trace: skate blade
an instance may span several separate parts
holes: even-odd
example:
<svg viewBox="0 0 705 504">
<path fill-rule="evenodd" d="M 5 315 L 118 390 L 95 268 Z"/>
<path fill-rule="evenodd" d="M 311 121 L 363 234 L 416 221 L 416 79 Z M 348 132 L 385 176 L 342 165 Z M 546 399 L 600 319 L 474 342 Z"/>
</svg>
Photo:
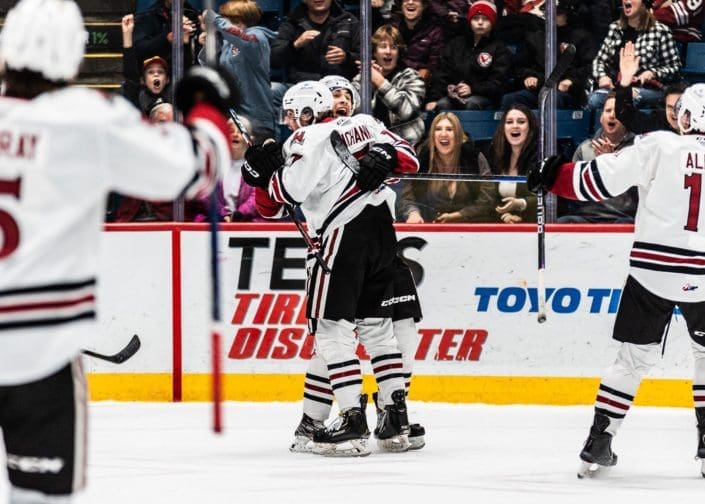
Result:
<svg viewBox="0 0 705 504">
<path fill-rule="evenodd" d="M 409 437 L 409 450 L 417 450 L 422 449 L 425 445 L 425 441 L 424 436 L 416 436 L 412 437 Z"/>
<path fill-rule="evenodd" d="M 333 443 L 313 443 L 312 453 L 328 457 L 362 457 L 370 455 L 371 452 L 367 446 L 367 439 L 352 439 L 354 440 L 345 441 L 337 444 Z"/>
<path fill-rule="evenodd" d="M 704 479 L 705 477 L 705 459 L 701 459 L 701 474 Z"/>
<path fill-rule="evenodd" d="M 294 442 L 289 446 L 289 451 L 293 453 L 313 453 L 313 442 L 310 438 L 303 436 L 296 436 Z"/>
<path fill-rule="evenodd" d="M 590 478 L 594 478 L 603 476 L 614 466 L 605 466 L 592 462 L 581 461 L 581 464 L 577 472 L 577 476 L 579 479 Z"/>
<path fill-rule="evenodd" d="M 408 451 L 410 448 L 410 443 L 407 435 L 399 435 L 386 439 L 377 439 L 377 443 L 380 449 L 390 452 L 395 452 L 399 453 Z"/>
</svg>

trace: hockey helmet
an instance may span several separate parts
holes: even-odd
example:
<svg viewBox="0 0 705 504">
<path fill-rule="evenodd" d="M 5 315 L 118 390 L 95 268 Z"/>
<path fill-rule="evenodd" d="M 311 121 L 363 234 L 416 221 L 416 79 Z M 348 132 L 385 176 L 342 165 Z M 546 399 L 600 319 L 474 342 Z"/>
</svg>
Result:
<svg viewBox="0 0 705 504">
<path fill-rule="evenodd" d="M 349 80 L 343 76 L 335 75 L 328 75 L 319 80 L 327 87 L 331 93 L 338 89 L 343 89 L 349 92 L 351 96 L 352 106 L 353 113 L 359 105 L 360 101 L 360 97 L 357 91 Z"/>
<path fill-rule="evenodd" d="M 680 130 L 682 134 L 694 131 L 705 133 L 705 83 L 698 83 L 688 87 L 681 96 L 676 104 L 676 113 Z M 683 118 L 689 123 L 687 128 L 683 128 Z M 685 119 L 686 113 L 688 117 Z"/>
<path fill-rule="evenodd" d="M 83 59 L 87 37 L 81 13 L 76 3 L 71 0 L 21 0 L 8 12 L 0 38 L 0 64 L 14 70 L 30 70 L 41 74 L 49 81 L 67 81 L 73 79 L 78 73 L 80 64 Z"/>
<path fill-rule="evenodd" d="M 331 112 L 333 107 L 333 99 L 328 87 L 318 81 L 302 81 L 289 88 L 285 94 L 282 101 L 282 111 L 285 113 L 291 111 L 296 122 L 299 126 L 303 126 L 300 122 L 301 115 L 309 115 L 313 118 L 311 124 L 316 122 L 320 116 Z"/>
</svg>

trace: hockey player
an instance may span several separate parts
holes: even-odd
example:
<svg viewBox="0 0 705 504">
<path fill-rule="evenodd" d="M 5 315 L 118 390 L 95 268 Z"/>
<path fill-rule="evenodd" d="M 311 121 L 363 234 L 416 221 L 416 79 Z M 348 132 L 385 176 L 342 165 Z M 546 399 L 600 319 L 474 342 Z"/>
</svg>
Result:
<svg viewBox="0 0 705 504">
<path fill-rule="evenodd" d="M 580 454 L 581 464 L 578 476 L 590 475 L 601 467 L 615 465 L 618 457 L 612 452 L 611 443 L 631 405 L 641 380 L 658 360 L 660 345 L 675 306 L 680 308 L 690 334 L 694 360 L 693 393 L 698 434 L 697 457 L 705 461 L 705 222 L 701 221 L 705 215 L 705 115 L 705 84 L 697 84 L 686 89 L 681 98 L 677 116 L 682 137 L 672 132 L 660 131 L 638 137 L 633 145 L 613 154 L 606 154 L 586 162 L 564 163 L 559 156 L 551 156 L 529 173 L 528 186 L 536 192 L 541 187 L 563 197 L 584 201 L 599 201 L 620 194 L 636 184 L 640 193 L 635 223 L 635 237 L 630 256 L 630 270 L 622 294 L 612 337 L 621 342 L 616 361 L 602 378 L 596 398 L 594 420 L 585 444 Z M 701 471 L 705 477 L 705 463 Z"/>
<path fill-rule="evenodd" d="M 216 171 L 227 169 L 229 158 L 225 111 L 230 106 L 231 86 L 214 70 L 199 68 L 186 75 L 177 92 L 177 105 L 184 115 L 188 128 L 173 123 L 155 126 L 143 121 L 140 113 L 124 98 L 84 88 L 66 86 L 76 75 L 84 55 L 86 37 L 82 16 L 75 2 L 67 0 L 21 0 L 7 13 L 0 39 L 4 97 L 0 97 L 0 315 L 0 422 L 6 454 L 11 504 L 39 504 L 66 503 L 85 485 L 87 389 L 79 351 L 96 336 L 97 251 L 108 192 L 112 190 L 146 199 L 172 199 L 183 193 L 188 198 L 213 189 Z"/>
<path fill-rule="evenodd" d="M 314 454 L 362 456 L 370 453 L 366 443 L 369 434 L 365 414 L 366 396 L 361 396 L 361 370 L 356 351 L 355 329 L 370 356 L 384 406 L 383 420 L 377 438 L 388 450 L 401 451 L 408 449 L 408 422 L 406 410 L 402 357 L 393 335 L 391 300 L 394 296 L 395 258 L 396 242 L 392 214 L 394 194 L 382 183 L 393 172 L 416 172 L 419 164 L 410 145 L 386 129 L 372 117 L 366 115 L 333 118 L 333 99 L 327 87 L 316 81 L 303 81 L 286 92 L 283 102 L 287 123 L 294 132 L 281 148 L 276 142 L 248 149 L 243 174 L 244 180 L 258 188 L 258 209 L 265 217 L 279 217 L 284 204 L 299 205 L 306 218 L 312 237 L 319 245 L 330 274 L 310 258 L 308 267 L 307 310 L 310 332 L 315 336 L 316 350 L 326 364 L 330 386 L 341 410 L 339 419 L 326 429 L 313 431 Z M 360 160 L 360 172 L 356 175 L 343 164 L 332 148 L 329 136 L 333 130 L 339 131 L 350 149 Z"/>
<path fill-rule="evenodd" d="M 395 272 L 393 306 L 393 332 L 402 355 L 406 394 L 408 395 L 414 360 L 418 342 L 418 333 L 415 323 L 421 320 L 422 315 L 414 280 L 406 263 L 397 255 L 395 259 Z M 294 441 L 290 447 L 291 452 L 311 452 L 313 445 L 313 430 L 324 428 L 324 422 L 329 417 L 334 397 L 325 363 L 320 355 L 315 354 L 309 362 L 305 377 L 303 399 L 303 416 L 294 433 Z M 320 80 L 329 90 L 333 97 L 333 112 L 336 117 L 350 117 L 360 100 L 350 81 L 340 76 L 330 75 Z M 409 441 L 409 449 L 421 449 L 425 444 L 425 429 L 419 424 L 410 424 Z M 384 417 L 384 405 L 375 391 L 373 397 L 377 413 L 378 425 L 375 431 L 376 436 Z M 363 319 L 358 327 L 358 331 L 366 331 Z"/>
</svg>

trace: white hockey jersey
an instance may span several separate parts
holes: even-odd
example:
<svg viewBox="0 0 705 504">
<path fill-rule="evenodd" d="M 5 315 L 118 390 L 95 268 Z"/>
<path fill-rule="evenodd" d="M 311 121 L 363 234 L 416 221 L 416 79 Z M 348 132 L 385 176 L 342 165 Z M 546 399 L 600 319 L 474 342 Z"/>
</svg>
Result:
<svg viewBox="0 0 705 504">
<path fill-rule="evenodd" d="M 658 131 L 638 137 L 633 145 L 613 154 L 603 155 L 591 161 L 565 164 L 560 167 L 559 175 L 551 191 L 561 196 L 584 201 L 599 201 L 622 193 L 632 186 L 638 186 L 639 201 L 635 222 L 635 234 L 630 256 L 630 274 L 651 292 L 672 301 L 696 302 L 705 301 L 705 136 L 688 135 L 682 136 L 666 131 Z"/>
<path fill-rule="evenodd" d="M 388 143 L 396 148 L 399 162 L 393 173 L 414 173 L 418 171 L 418 161 L 410 144 L 385 128 L 381 123 L 371 116 L 360 114 L 351 117 L 336 118 L 296 130 L 282 146 L 286 165 L 273 175 L 269 188 L 269 198 L 264 198 L 262 192 L 257 193 L 257 207 L 263 216 L 270 218 L 280 216 L 281 203 L 300 207 L 305 217 L 310 235 L 324 238 L 328 232 L 351 221 L 368 205 L 377 206 L 387 203 L 393 216 L 395 193 L 385 185 L 374 191 L 364 192 L 357 186 L 355 176 L 340 160 L 333 149 L 330 140 L 330 134 L 334 129 L 339 131 L 352 154 L 358 159 L 365 155 L 371 144 L 378 143 Z"/>
<path fill-rule="evenodd" d="M 96 278 L 98 270 L 98 248 L 108 193 L 112 190 L 139 198 L 164 200 L 176 198 L 187 186 L 191 196 L 213 184 L 213 170 L 228 166 L 229 160 L 227 140 L 210 116 L 214 109 L 201 107 L 202 114 L 192 117 L 193 132 L 178 124 L 151 125 L 123 98 L 81 88 L 66 88 L 29 100 L 0 98 L 0 384 L 16 384 L 41 378 L 63 367 L 84 347 L 100 347 L 96 321 Z"/>
</svg>

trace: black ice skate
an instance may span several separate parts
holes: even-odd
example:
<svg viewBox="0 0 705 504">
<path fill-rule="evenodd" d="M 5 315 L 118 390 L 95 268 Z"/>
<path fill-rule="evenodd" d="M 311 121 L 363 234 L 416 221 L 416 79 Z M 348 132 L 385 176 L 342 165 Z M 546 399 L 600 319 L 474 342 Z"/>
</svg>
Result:
<svg viewBox="0 0 705 504">
<path fill-rule="evenodd" d="M 425 445 L 425 428 L 419 423 L 409 424 L 409 432 L 408 436 L 409 444 L 409 450 L 417 450 L 423 448 Z M 377 419 L 377 425 L 374 431 L 374 435 L 378 438 L 379 431 L 384 419 L 384 410 L 379 407 L 378 399 L 378 392 L 373 392 L 373 398 L 376 409 Z"/>
<path fill-rule="evenodd" d="M 409 436 L 410 429 L 408 419 L 404 390 L 397 390 L 392 393 L 392 398 L 393 404 L 385 406 L 381 416 L 378 420 L 378 427 L 375 431 L 379 447 L 386 451 L 399 452 L 407 451 L 410 447 Z"/>
<path fill-rule="evenodd" d="M 313 433 L 317 430 L 322 430 L 326 428 L 322 421 L 313 419 L 304 413 L 302 418 L 294 433 L 295 438 L 289 449 L 291 452 L 304 453 L 308 453 L 312 452 L 313 444 Z"/>
<path fill-rule="evenodd" d="M 335 422 L 325 429 L 313 431 L 313 453 L 328 456 L 344 457 L 355 456 L 366 456 L 371 453 L 366 444 L 370 434 L 368 428 L 365 413 L 367 397 L 364 393 L 360 398 L 361 407 L 354 407 L 341 412 Z"/>
<path fill-rule="evenodd" d="M 577 474 L 578 478 L 589 477 L 593 477 L 602 467 L 610 467 L 616 465 L 618 458 L 616 454 L 612 452 L 611 447 L 612 435 L 604 430 L 609 426 L 610 420 L 606 415 L 596 412 L 593 424 L 588 437 L 580 454 L 581 464 Z"/>
</svg>

